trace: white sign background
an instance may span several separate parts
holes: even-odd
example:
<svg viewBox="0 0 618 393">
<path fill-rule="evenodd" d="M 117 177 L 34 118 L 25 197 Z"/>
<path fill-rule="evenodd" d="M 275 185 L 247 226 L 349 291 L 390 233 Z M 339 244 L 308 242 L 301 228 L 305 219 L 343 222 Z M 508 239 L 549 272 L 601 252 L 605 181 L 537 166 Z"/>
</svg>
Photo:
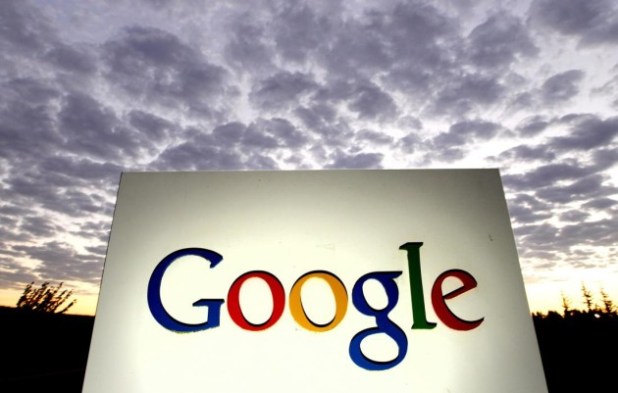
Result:
<svg viewBox="0 0 618 393">
<path fill-rule="evenodd" d="M 524 393 L 547 392 L 542 366 L 499 174 L 497 169 L 471 169 L 463 170 L 381 170 L 130 173 L 122 174 L 105 265 L 83 390 L 88 393 L 131 392 L 381 392 Z M 206 260 L 191 256 L 178 259 L 165 273 L 161 290 L 164 307 L 177 319 L 190 324 L 206 320 L 206 308 L 190 306 L 198 299 L 225 299 L 231 283 L 243 273 L 262 269 L 277 276 L 288 294 L 296 279 L 308 271 L 327 270 L 341 278 L 350 298 L 346 318 L 330 332 L 316 333 L 301 328 L 293 319 L 287 306 L 281 319 L 269 329 L 253 333 L 235 326 L 223 304 L 219 327 L 191 333 L 177 333 L 163 328 L 151 315 L 147 301 L 147 286 L 153 269 L 169 253 L 187 247 L 205 248 L 220 253 L 224 260 L 212 270 Z M 387 371 L 368 371 L 357 366 L 348 355 L 349 342 L 357 332 L 375 326 L 374 318 L 360 314 L 352 304 L 351 291 L 358 277 L 373 271 L 403 271 L 397 279 L 400 300 L 388 317 L 406 332 L 409 347 L 404 361 Z M 452 330 L 441 322 L 432 309 L 430 291 L 437 276 L 449 269 L 463 269 L 476 278 L 478 287 L 446 302 L 454 313 L 465 320 L 485 319 L 479 327 L 469 331 Z M 423 242 L 420 252 L 427 319 L 438 326 L 429 330 L 411 329 L 413 321 L 406 252 L 398 247 L 407 242 Z M 241 293 L 241 304 L 247 318 L 258 323 L 267 319 L 273 304 L 268 289 L 257 280 L 249 280 Z M 335 304 L 326 285 L 311 279 L 303 289 L 303 300 L 312 319 L 327 321 L 334 315 Z M 381 334 L 365 340 L 362 349 L 376 357 L 391 358 L 398 352 L 393 341 Z M 378 309 L 387 303 L 380 287 L 366 284 L 370 304 Z"/>
</svg>

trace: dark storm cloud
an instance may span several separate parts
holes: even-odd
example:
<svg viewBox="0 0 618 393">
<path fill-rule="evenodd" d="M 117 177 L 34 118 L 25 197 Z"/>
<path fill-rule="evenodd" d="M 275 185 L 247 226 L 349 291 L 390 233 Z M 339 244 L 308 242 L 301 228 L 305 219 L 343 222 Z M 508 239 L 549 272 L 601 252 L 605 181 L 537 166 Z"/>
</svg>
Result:
<svg viewBox="0 0 618 393">
<path fill-rule="evenodd" d="M 343 102 L 360 117 L 369 119 L 392 118 L 398 109 L 391 95 L 381 84 L 406 93 L 409 98 L 417 99 L 434 113 L 457 115 L 498 103 L 504 95 L 505 87 L 500 80 L 480 73 L 461 72 L 460 65 L 465 63 L 465 44 L 474 49 L 473 62 L 486 66 L 512 63 L 520 56 L 533 56 L 536 50 L 518 18 L 504 13 L 495 14 L 479 25 L 469 37 L 468 45 L 460 34 L 458 23 L 434 6 L 417 2 L 412 2 L 382 9 L 368 9 L 355 18 L 347 18 L 344 23 L 331 23 L 333 15 L 317 15 L 315 11 L 302 6 L 285 7 L 282 13 L 304 15 L 307 19 L 290 26 L 294 19 L 276 19 L 273 28 L 278 31 L 291 31 L 297 28 L 303 31 L 305 37 L 320 36 L 325 29 L 336 33 L 334 43 L 326 45 L 327 41 L 311 40 L 311 44 L 299 38 L 311 50 L 303 55 L 292 55 L 296 60 L 315 54 L 315 60 L 324 67 L 331 79 L 316 97 L 317 102 Z M 260 29 L 254 29 L 258 42 L 268 42 L 268 33 Z M 435 100 L 427 100 L 430 87 L 439 92 Z M 286 42 L 290 42 L 295 35 L 290 33 Z"/>
<path fill-rule="evenodd" d="M 306 4 L 299 2 L 287 2 L 283 4 L 282 10 L 275 16 L 275 28 L 274 37 L 277 53 L 284 58 L 296 62 L 304 62 L 322 43 L 327 41 L 331 36 L 332 30 L 331 22 L 325 16 L 319 15 Z"/>
<path fill-rule="evenodd" d="M 140 147 L 138 140 L 139 135 L 133 132 L 122 124 L 111 109 L 86 94 L 73 93 L 64 98 L 61 111 L 58 116 L 59 120 L 59 126 L 62 130 L 66 147 L 70 151 L 88 155 L 101 159 L 118 159 L 124 155 L 135 156 Z"/>
<path fill-rule="evenodd" d="M 14 246 L 13 249 L 20 252 L 26 257 L 43 262 L 33 270 L 44 280 L 51 278 L 54 280 L 80 280 L 93 283 L 99 282 L 100 278 L 101 268 L 98 257 L 83 253 L 78 252 L 68 244 L 55 241 L 51 241 L 37 246 Z"/>
<path fill-rule="evenodd" d="M 323 60 L 330 73 L 338 76 L 366 78 L 372 73 L 389 67 L 391 55 L 387 52 L 385 42 L 389 38 L 383 36 L 383 28 L 379 20 L 383 17 L 377 13 L 366 18 L 370 20 L 362 20 L 352 19 L 337 28 L 335 37 L 331 45 L 323 47 Z"/>
<path fill-rule="evenodd" d="M 257 153 L 253 153 L 249 155 L 245 161 L 245 168 L 264 170 L 275 170 L 279 169 L 279 164 L 273 159 L 269 156 L 264 154 Z"/>
<path fill-rule="evenodd" d="M 244 168 L 275 169 L 279 166 L 269 155 L 282 150 L 297 149 L 303 147 L 309 140 L 305 134 L 297 129 L 289 120 L 280 118 L 264 119 L 259 118 L 247 126 L 239 122 L 232 122 L 218 126 L 210 133 L 195 129 L 188 130 L 188 141 L 167 149 L 161 153 L 154 163 L 158 169 L 190 170 L 209 169 L 239 169 Z"/>
<path fill-rule="evenodd" d="M 564 250 L 563 256 L 572 260 L 577 258 L 576 251 L 570 247 L 583 244 L 604 247 L 617 241 L 614 222 L 618 219 L 615 209 L 615 196 L 618 192 L 618 188 L 613 185 L 604 171 L 616 164 L 614 149 L 596 151 L 589 156 L 590 160 L 587 164 L 563 158 L 561 163 L 545 165 L 529 171 L 524 175 L 506 175 L 502 177 L 508 190 L 519 194 L 509 202 L 509 208 L 514 218 L 520 247 L 527 250 L 521 253 L 523 257 L 538 257 L 538 251 Z M 566 225 L 554 228 L 543 222 L 542 214 L 558 217 Z M 553 149 L 558 154 L 568 154 L 573 146 L 561 146 L 565 150 Z M 603 219 L 591 219 L 599 213 L 612 218 Z M 557 216 L 555 208 L 562 208 L 563 212 Z M 580 120 L 580 116 L 572 116 L 571 119 Z M 553 144 L 548 144 L 548 149 L 554 148 Z"/>
<path fill-rule="evenodd" d="M 0 268 L 3 272 L 0 276 L 0 287 L 5 288 L 14 288 L 23 289 L 24 283 L 27 283 L 38 280 L 38 277 L 34 274 L 30 268 L 26 268 L 21 264 L 13 261 L 13 257 L 17 256 L 18 253 L 10 252 L 12 251 L 7 252 L 5 247 L 1 247 L 0 254 Z M 2 246 L 1 242 L 0 246 Z"/>
<path fill-rule="evenodd" d="M 403 59 L 419 66 L 423 65 L 427 66 L 433 62 L 439 68 L 443 61 L 449 64 L 447 53 L 444 49 L 452 49 L 447 46 L 449 42 L 455 38 L 458 28 L 457 21 L 449 17 L 430 4 L 419 2 L 403 2 L 396 5 L 390 13 L 384 23 L 380 23 L 380 15 L 376 13 L 378 17 L 372 22 L 380 28 L 380 33 L 393 48 L 393 54 L 397 60 Z"/>
<path fill-rule="evenodd" d="M 58 179 L 54 179 L 59 185 L 72 186 L 97 184 L 102 184 L 108 182 L 117 182 L 119 173 L 124 167 L 108 162 L 99 162 L 86 158 L 53 156 L 42 160 L 41 161 L 39 168 L 42 173 L 52 173 L 56 176 L 63 176 L 68 179 L 63 182 Z"/>
<path fill-rule="evenodd" d="M 524 250 L 523 257 L 530 257 L 531 252 L 545 251 L 545 252 L 553 250 L 559 238 L 559 229 L 547 223 L 540 224 L 519 226 L 513 230 L 517 235 L 519 246 Z"/>
<path fill-rule="evenodd" d="M 94 56 L 88 51 L 83 49 L 81 50 L 76 47 L 72 47 L 64 44 L 59 44 L 58 46 L 51 49 L 45 54 L 45 59 L 52 64 L 69 73 L 86 74 L 91 74 L 97 70 L 97 65 Z"/>
<path fill-rule="evenodd" d="M 217 146 L 211 135 L 205 134 L 195 131 L 194 136 L 188 141 L 164 150 L 149 166 L 161 170 L 189 170 L 210 169 L 214 170 L 219 169 L 242 169 L 244 165 L 237 152 L 232 148 L 222 148 Z"/>
<path fill-rule="evenodd" d="M 176 0 L 142 0 L 142 1 L 155 7 L 163 7 L 170 4 L 174 2 Z"/>
<path fill-rule="evenodd" d="M 333 161 L 330 165 L 334 168 L 346 168 L 346 165 L 355 165 L 356 168 L 370 168 L 381 167 L 381 162 L 383 158 L 383 154 L 375 152 L 378 146 L 388 147 L 395 144 L 395 139 L 389 135 L 368 129 L 363 129 L 350 136 L 344 148 L 338 150 L 333 154 L 329 158 Z M 364 153 L 364 155 L 360 155 L 357 153 Z"/>
<path fill-rule="evenodd" d="M 532 56 L 538 53 L 538 49 L 531 40 L 527 30 L 520 19 L 505 13 L 500 13 L 489 17 L 485 22 L 473 29 L 468 38 L 470 43 L 470 47 L 467 54 L 469 56 L 472 63 L 480 67 L 490 68 L 507 66 L 514 62 L 519 56 L 526 57 Z"/>
<path fill-rule="evenodd" d="M 8 244 L 15 241 L 26 241 L 33 240 L 28 234 L 24 234 L 17 231 L 19 227 L 19 217 L 13 217 L 6 215 L 3 212 L 1 221 L 2 225 L 0 227 L 0 249 L 8 249 Z"/>
<path fill-rule="evenodd" d="M 380 120 L 392 120 L 397 113 L 397 107 L 394 101 L 390 95 L 386 93 L 374 84 L 365 84 L 357 87 L 352 94 L 352 99 L 348 106 L 349 109 L 358 114 L 359 118 L 364 118 Z"/>
<path fill-rule="evenodd" d="M 401 138 L 396 142 L 396 147 L 409 154 L 416 150 L 420 147 L 424 147 L 422 140 L 416 132 L 412 132 Z"/>
<path fill-rule="evenodd" d="M 232 66 L 240 73 L 247 72 L 258 75 L 274 68 L 272 60 L 276 57 L 272 47 L 268 43 L 271 37 L 267 37 L 267 31 L 257 23 L 252 23 L 251 13 L 247 13 L 239 16 L 230 27 L 230 37 L 225 49 L 226 58 Z"/>
<path fill-rule="evenodd" d="M 503 180 L 507 190 L 514 192 L 528 192 L 509 201 L 509 208 L 514 220 L 521 256 L 525 258 L 538 258 L 539 253 L 553 253 L 573 261 L 579 258 L 573 246 L 584 245 L 604 247 L 616 241 L 615 228 L 616 214 L 614 197 L 618 191 L 604 171 L 616 165 L 618 155 L 615 148 L 597 149 L 601 144 L 610 147 L 615 134 L 611 131 L 614 118 L 604 120 L 592 115 L 569 115 L 555 120 L 552 124 L 569 126 L 571 132 L 567 136 L 550 138 L 548 142 L 541 147 L 529 147 L 523 144 L 499 156 L 508 160 L 532 158 L 547 162 L 549 157 L 543 158 L 547 153 L 560 159 L 560 163 L 544 165 L 520 175 L 504 175 Z M 580 149 L 590 153 L 586 163 L 567 157 Z M 542 221 L 554 215 L 567 225 L 555 228 Z M 591 220 L 593 213 L 609 214 L 611 218 Z M 570 208 L 559 215 L 555 212 L 556 207 Z M 559 254 L 556 250 L 562 250 Z"/>
<path fill-rule="evenodd" d="M 596 116 L 592 115 L 580 115 L 564 121 L 571 125 L 571 132 L 569 135 L 552 138 L 548 143 L 556 149 L 565 150 L 582 150 L 586 151 L 595 148 L 606 146 L 612 143 L 618 135 L 618 117 L 614 117 L 603 120 Z"/>
<path fill-rule="evenodd" d="M 103 196 L 90 192 L 77 191 L 72 189 L 76 182 L 71 178 L 61 174 L 47 173 L 43 171 L 39 173 L 28 173 L 7 181 L 7 187 L 4 192 L 10 199 L 10 203 L 23 203 L 32 208 L 39 207 L 51 212 L 61 213 L 71 217 L 79 217 L 85 214 L 94 213 L 102 213 L 105 206 L 109 203 L 106 199 L 110 196 L 103 192 Z"/>
<path fill-rule="evenodd" d="M 448 17 L 435 7 L 427 3 L 413 1 L 380 8 L 366 9 L 354 17 L 331 21 L 328 17 L 315 18 L 314 28 L 326 27 L 313 33 L 319 36 L 325 31 L 330 32 L 331 42 L 325 39 L 318 48 L 311 51 L 316 53 L 315 59 L 327 72 L 331 80 L 345 81 L 354 84 L 371 82 L 379 86 L 383 93 L 390 95 L 391 90 L 404 92 L 410 99 L 421 100 L 425 98 L 432 87 L 442 86 L 444 79 L 456 74 L 456 64 L 454 60 L 454 52 L 463 46 L 462 38 L 457 35 L 459 27 L 457 21 Z"/>
<path fill-rule="evenodd" d="M 46 47 L 49 37 L 53 35 L 52 30 L 47 20 L 39 13 L 37 9 L 30 6 L 27 2 L 19 0 L 8 0 L 0 2 L 0 26 L 4 26 L 0 31 L 0 48 L 4 50 L 14 50 L 20 52 L 32 53 L 40 50 Z"/>
<path fill-rule="evenodd" d="M 285 119 L 277 118 L 272 119 L 258 119 L 249 126 L 243 139 L 243 144 L 249 146 L 253 145 L 252 140 L 262 137 L 271 138 L 274 144 L 272 147 L 287 148 L 296 149 L 302 147 L 309 139 L 292 124 L 292 123 Z"/>
<path fill-rule="evenodd" d="M 614 117 L 603 119 L 598 116 L 590 114 L 569 114 L 557 119 L 547 121 L 536 118 L 526 119 L 516 129 L 524 136 L 534 136 L 545 130 L 564 125 L 568 126 L 568 132 L 564 135 L 549 138 L 545 141 L 536 145 L 520 145 L 502 152 L 496 159 L 522 160 L 540 160 L 545 162 L 554 161 L 560 155 L 575 151 L 586 152 L 591 152 L 593 165 L 588 168 L 595 172 L 606 170 L 615 164 L 618 160 L 618 154 L 615 149 L 605 148 L 611 146 L 618 134 L 618 118 Z M 529 131 L 529 127 L 534 127 L 533 131 Z"/>
<path fill-rule="evenodd" d="M 10 104 L 21 104 L 31 106 L 46 105 L 52 100 L 59 97 L 61 94 L 59 90 L 49 82 L 47 81 L 30 78 L 17 78 L 6 81 L 3 85 L 3 92 L 2 96 L 3 100 Z"/>
<path fill-rule="evenodd" d="M 566 222 L 582 222 L 587 220 L 590 215 L 590 214 L 584 211 L 580 210 L 569 210 L 559 215 L 560 220 Z"/>
<path fill-rule="evenodd" d="M 407 115 L 400 117 L 397 121 L 397 126 L 405 130 L 419 130 L 423 129 L 423 124 L 421 120 L 416 117 Z"/>
<path fill-rule="evenodd" d="M 69 88 L 75 85 L 79 89 L 89 85 L 98 68 L 96 50 L 87 44 L 63 42 L 60 37 L 62 26 L 53 25 L 53 20 L 43 15 L 45 8 L 33 6 L 32 2 L 28 0 L 20 1 L 9 0 L 1 2 L 0 7 L 0 34 L 0 75 L 4 81 L 11 79 L 26 78 L 37 79 L 41 83 Z"/>
<path fill-rule="evenodd" d="M 46 204 L 49 201 L 53 201 L 57 199 L 56 192 L 64 186 L 62 184 L 51 187 L 46 179 L 42 179 L 40 175 L 31 173 L 25 173 L 5 181 L 6 185 L 2 191 L 7 195 L 7 200 L 13 203 L 19 202 L 30 208 Z"/>
<path fill-rule="evenodd" d="M 248 126 L 238 122 L 234 122 L 222 125 L 215 128 L 212 133 L 212 144 L 223 147 L 239 148 L 244 152 L 254 150 L 255 148 L 264 149 L 289 148 L 299 148 L 307 142 L 308 138 L 301 132 L 289 121 L 281 118 L 265 119 L 259 118 Z"/>
<path fill-rule="evenodd" d="M 280 146 L 279 141 L 275 136 L 270 133 L 266 132 L 261 132 L 270 128 L 267 124 L 263 124 L 261 120 L 255 124 L 253 124 L 246 129 L 241 140 L 241 144 L 249 148 L 256 148 L 266 150 L 274 149 Z"/>
<path fill-rule="evenodd" d="M 346 121 L 339 117 L 334 105 L 319 104 L 309 107 L 299 107 L 293 112 L 299 119 L 302 125 L 308 130 L 318 135 L 320 140 L 328 146 L 335 147 L 348 144 L 350 139 L 353 138 L 354 132 L 349 126 Z"/>
<path fill-rule="evenodd" d="M 167 149 L 160 154 L 149 166 L 158 170 L 204 170 L 261 169 L 277 169 L 278 165 L 266 152 L 256 146 L 257 143 L 275 145 L 276 141 L 272 138 L 266 137 L 258 141 L 250 141 L 254 150 L 247 150 L 241 154 L 238 148 L 227 146 L 218 146 L 211 135 L 203 134 L 194 137 L 189 141 Z"/>
<path fill-rule="evenodd" d="M 596 196 L 602 192 L 603 177 L 599 175 L 592 175 L 581 178 L 566 185 L 560 186 L 551 186 L 540 189 L 536 192 L 536 196 L 544 200 L 555 203 L 564 203 L 576 201 L 587 200 L 588 198 Z"/>
<path fill-rule="evenodd" d="M 460 55 L 459 50 L 464 44 L 459 34 L 459 21 L 449 17 L 428 3 L 409 2 L 398 4 L 387 17 L 384 23 L 378 25 L 384 43 L 383 47 L 389 55 L 386 60 L 390 63 L 384 75 L 383 79 L 390 88 L 399 90 L 419 99 L 425 99 L 432 90 L 439 89 L 445 81 L 458 74 L 456 60 Z"/>
<path fill-rule="evenodd" d="M 609 209 L 615 207 L 618 203 L 618 201 L 614 199 L 604 197 L 602 198 L 598 198 L 594 200 L 587 202 L 582 205 L 582 207 L 587 208 L 592 208 L 598 210 L 604 210 Z M 618 190 L 613 189 L 614 193 Z"/>
<path fill-rule="evenodd" d="M 240 143 L 244 136 L 246 131 L 246 126 L 239 122 L 233 122 L 218 126 L 213 130 L 212 135 L 216 143 L 216 144 L 229 147 Z"/>
<path fill-rule="evenodd" d="M 89 215 L 95 213 L 102 213 L 102 209 L 105 204 L 105 199 L 95 193 L 91 193 L 71 190 L 66 190 L 61 193 L 56 201 L 56 206 L 48 206 L 48 209 L 60 211 L 69 216 L 81 217 L 85 215 Z"/>
<path fill-rule="evenodd" d="M 498 157 L 492 159 L 499 161 L 504 159 L 515 162 L 524 160 L 528 162 L 532 160 L 536 160 L 544 162 L 547 162 L 555 160 L 557 156 L 547 145 L 535 146 L 521 145 L 502 152 Z"/>
<path fill-rule="evenodd" d="M 24 216 L 20 221 L 19 228 L 20 232 L 27 234 L 32 238 L 49 237 L 54 235 L 60 228 L 55 224 L 53 220 L 44 217 L 38 216 Z"/>
<path fill-rule="evenodd" d="M 165 141 L 178 127 L 170 121 L 156 115 L 140 110 L 132 110 L 128 116 L 129 124 L 142 134 L 148 141 L 157 143 Z"/>
<path fill-rule="evenodd" d="M 15 159 L 19 161 L 29 161 L 58 148 L 63 139 L 56 126 L 56 114 L 55 103 L 61 95 L 59 91 L 45 82 L 29 78 L 16 78 L 3 83 L 0 92 L 0 115 L 2 119 L 0 123 L 0 156 L 9 159 Z"/>
<path fill-rule="evenodd" d="M 513 190 L 521 190 L 538 189 L 553 184 L 558 181 L 571 180 L 575 180 L 589 174 L 591 169 L 574 162 L 572 163 L 563 163 L 543 165 L 536 168 L 523 175 L 506 175 L 502 176 L 505 186 Z"/>
<path fill-rule="evenodd" d="M 88 240 L 89 247 L 103 247 L 103 245 L 107 245 L 109 238 L 109 232 L 111 224 L 111 217 L 114 211 L 110 211 L 105 214 L 106 216 L 104 220 L 97 221 L 91 220 L 91 217 L 81 220 L 78 228 L 69 232 L 72 234 Z"/>
<path fill-rule="evenodd" d="M 432 111 L 438 114 L 449 114 L 457 116 L 462 116 L 474 110 L 489 106 L 501 100 L 505 94 L 505 86 L 497 79 L 487 75 L 477 74 L 465 74 L 457 78 L 447 85 L 438 93 L 433 105 Z"/>
<path fill-rule="evenodd" d="M 584 83 L 585 79 L 585 73 L 581 70 L 573 69 L 552 75 L 540 84 L 537 82 L 537 87 L 522 92 L 520 85 L 525 85 L 527 81 L 512 82 L 507 86 L 518 92 L 511 97 L 506 97 L 509 101 L 509 108 L 514 111 L 530 111 L 534 112 L 537 108 L 559 108 L 566 103 L 573 102 L 576 97 L 581 94 L 581 87 Z M 532 136 L 537 134 L 546 129 L 549 123 L 554 120 L 549 120 L 540 115 L 535 115 L 522 120 L 518 128 L 524 135 Z"/>
<path fill-rule="evenodd" d="M 391 136 L 376 131 L 364 129 L 355 134 L 355 139 L 362 141 L 367 142 L 372 145 L 383 145 L 392 144 L 394 140 Z"/>
<path fill-rule="evenodd" d="M 534 92 L 528 91 L 518 93 L 511 97 L 508 104 L 508 108 L 514 112 L 521 111 L 527 111 L 534 107 L 536 103 L 536 95 L 532 93 Z"/>
<path fill-rule="evenodd" d="M 333 153 L 330 158 L 333 161 L 326 167 L 331 168 L 348 168 L 357 169 L 380 168 L 383 155 L 379 153 L 352 153 L 338 150 Z"/>
<path fill-rule="evenodd" d="M 528 224 L 537 222 L 541 222 L 553 216 L 551 205 L 531 195 L 525 194 L 517 194 L 515 197 L 509 200 L 509 212 L 512 219 L 514 219 L 517 224 Z"/>
<path fill-rule="evenodd" d="M 361 79 L 354 80 L 343 80 L 331 81 L 330 85 L 317 91 L 314 97 L 314 101 L 323 105 L 332 104 L 330 105 L 345 104 L 348 110 L 356 114 L 358 118 L 378 121 L 391 120 L 395 120 L 398 112 L 397 106 L 394 100 L 390 95 L 377 85 L 369 80 Z"/>
<path fill-rule="evenodd" d="M 315 105 L 309 108 L 303 107 L 296 108 L 295 114 L 302 120 L 306 127 L 316 130 L 322 129 L 327 125 L 333 123 L 337 117 L 337 113 L 333 107 L 328 105 Z"/>
<path fill-rule="evenodd" d="M 177 36 L 159 29 L 135 26 L 127 29 L 118 37 L 104 43 L 102 55 L 107 67 L 107 78 L 113 83 L 126 91 L 132 97 L 172 108 L 187 106 L 193 111 L 202 115 L 214 115 L 218 109 L 218 103 L 212 102 L 227 90 L 226 80 L 227 72 L 221 67 L 211 64 L 203 58 L 201 54 L 181 41 Z"/>
<path fill-rule="evenodd" d="M 427 156 L 435 157 L 447 161 L 455 160 L 464 156 L 467 146 L 479 142 L 488 141 L 505 132 L 504 128 L 499 124 L 479 119 L 475 119 L 456 123 L 451 125 L 448 132 L 443 132 L 432 138 L 425 143 L 429 146 L 430 152 Z"/>
<path fill-rule="evenodd" d="M 610 145 L 608 148 L 604 148 L 595 150 L 592 154 L 593 162 L 594 167 L 599 171 L 603 171 L 612 168 L 617 165 L 618 161 L 618 150 L 614 144 L 614 146 Z"/>
<path fill-rule="evenodd" d="M 541 97 L 545 103 L 550 104 L 558 103 L 566 101 L 570 99 L 579 93 L 578 85 L 584 77 L 584 73 L 579 70 L 571 70 L 554 75 L 546 80 L 541 87 Z"/>
<path fill-rule="evenodd" d="M 515 229 L 519 243 L 520 249 L 522 249 L 521 256 L 525 258 L 538 257 L 539 253 L 544 254 L 552 254 L 557 258 L 563 259 L 565 257 L 572 261 L 577 258 L 579 251 L 574 246 L 588 245 L 589 246 L 609 246 L 615 243 L 618 239 L 616 228 L 616 220 L 608 219 L 596 220 L 598 221 L 580 222 L 573 224 L 568 224 L 560 228 L 554 227 L 547 223 L 543 224 L 522 226 Z M 582 267 L 590 267 L 590 265 L 583 265 Z"/>
<path fill-rule="evenodd" d="M 543 165 L 520 175 L 503 175 L 503 181 L 508 190 L 534 190 L 537 197 L 557 204 L 566 204 L 572 202 L 580 202 L 587 208 L 594 208 L 594 200 L 609 198 L 617 193 L 617 189 L 608 182 L 608 177 L 604 172 L 615 166 L 618 161 L 618 152 L 612 145 L 618 133 L 618 123 L 615 118 L 602 119 L 597 116 L 589 114 L 570 114 L 553 121 L 547 127 L 567 125 L 569 131 L 564 135 L 549 138 L 545 143 L 534 146 L 521 145 L 503 152 L 495 159 L 510 162 L 518 160 L 536 160 L 540 162 L 559 161 L 553 164 Z M 573 152 L 587 153 L 587 160 L 577 160 L 573 158 Z"/>
<path fill-rule="evenodd" d="M 517 130 L 522 136 L 529 137 L 537 135 L 544 131 L 550 123 L 544 117 L 536 115 L 524 119 L 517 125 Z"/>
<path fill-rule="evenodd" d="M 448 133 L 462 136 L 467 140 L 477 141 L 478 140 L 488 140 L 493 138 L 498 135 L 499 132 L 503 131 L 503 127 L 499 124 L 493 122 L 482 120 L 471 120 L 454 123 L 450 128 Z"/>
<path fill-rule="evenodd" d="M 103 245 L 99 246 L 94 247 L 94 246 L 89 247 L 85 247 L 86 251 L 90 253 L 98 256 L 103 257 L 106 255 L 107 250 L 107 246 Z"/>
<path fill-rule="evenodd" d="M 23 216 L 28 214 L 30 210 L 27 208 L 23 206 L 11 205 L 2 205 L 4 206 L 0 206 L 0 213 L 4 219 L 5 218 L 9 216 L 17 217 L 22 216 Z"/>
<path fill-rule="evenodd" d="M 249 97 L 258 108 L 271 110 L 276 109 L 294 107 L 298 106 L 299 101 L 302 96 L 310 93 L 318 88 L 318 84 L 313 80 L 313 76 L 297 72 L 292 73 L 283 71 L 276 74 L 265 79 L 254 85 Z"/>
<path fill-rule="evenodd" d="M 574 244 L 581 244 L 601 246 L 615 246 L 618 242 L 618 221 L 615 217 L 590 222 L 570 224 L 560 229 L 560 235 L 558 246 L 571 246 Z"/>
<path fill-rule="evenodd" d="M 529 12 L 531 21 L 538 27 L 548 27 L 564 35 L 577 37 L 582 45 L 591 45 L 608 43 L 613 44 L 618 43 L 618 7 L 615 1 L 611 0 L 535 0 L 532 4 Z"/>
</svg>

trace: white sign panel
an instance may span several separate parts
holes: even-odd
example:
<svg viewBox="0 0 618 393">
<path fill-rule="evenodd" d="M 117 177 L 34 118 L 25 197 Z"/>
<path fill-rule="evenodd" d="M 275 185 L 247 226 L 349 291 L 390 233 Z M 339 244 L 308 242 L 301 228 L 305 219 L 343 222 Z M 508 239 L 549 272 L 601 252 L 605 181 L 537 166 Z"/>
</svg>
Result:
<svg viewBox="0 0 618 393">
<path fill-rule="evenodd" d="M 131 392 L 396 392 L 539 393 L 547 391 L 541 362 L 498 170 L 374 170 L 160 173 L 126 173 L 122 175 L 110 238 L 83 390 L 88 393 Z"/>
</svg>

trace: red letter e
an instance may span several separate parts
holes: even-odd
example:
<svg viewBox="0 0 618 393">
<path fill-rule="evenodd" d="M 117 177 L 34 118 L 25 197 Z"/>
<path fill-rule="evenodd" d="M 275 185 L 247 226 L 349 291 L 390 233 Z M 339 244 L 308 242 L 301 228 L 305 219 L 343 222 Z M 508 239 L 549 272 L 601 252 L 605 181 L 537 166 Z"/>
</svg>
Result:
<svg viewBox="0 0 618 393">
<path fill-rule="evenodd" d="M 473 321 L 467 321 L 460 318 L 451 311 L 446 304 L 446 300 L 451 299 L 476 287 L 477 283 L 475 279 L 472 275 L 465 271 L 456 269 L 443 272 L 436 280 L 433 286 L 431 296 L 434 309 L 436 314 L 443 323 L 449 327 L 455 330 L 467 331 L 475 328 L 480 325 L 484 318 Z M 442 294 L 442 283 L 449 277 L 454 277 L 460 280 L 463 285 L 445 295 Z"/>
</svg>

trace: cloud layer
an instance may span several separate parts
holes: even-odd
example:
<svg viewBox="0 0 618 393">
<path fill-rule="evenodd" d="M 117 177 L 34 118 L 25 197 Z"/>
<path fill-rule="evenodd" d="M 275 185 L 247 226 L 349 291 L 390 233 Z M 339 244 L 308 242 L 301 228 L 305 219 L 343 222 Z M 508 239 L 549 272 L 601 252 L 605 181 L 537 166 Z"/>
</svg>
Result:
<svg viewBox="0 0 618 393">
<path fill-rule="evenodd" d="M 290 1 L 262 0 L 248 3 L 151 1 L 88 5 L 73 0 L 53 4 L 12 0 L 0 2 L 0 92 L 0 288 L 19 288 L 31 280 L 65 281 L 97 293 L 119 177 L 122 170 L 166 170 L 340 168 L 500 167 L 526 280 L 563 279 L 551 271 L 601 268 L 615 276 L 618 253 L 617 145 L 618 123 L 618 7 L 610 0 L 535 0 L 529 3 L 471 2 L 464 8 L 460 2 L 388 1 Z"/>
</svg>

